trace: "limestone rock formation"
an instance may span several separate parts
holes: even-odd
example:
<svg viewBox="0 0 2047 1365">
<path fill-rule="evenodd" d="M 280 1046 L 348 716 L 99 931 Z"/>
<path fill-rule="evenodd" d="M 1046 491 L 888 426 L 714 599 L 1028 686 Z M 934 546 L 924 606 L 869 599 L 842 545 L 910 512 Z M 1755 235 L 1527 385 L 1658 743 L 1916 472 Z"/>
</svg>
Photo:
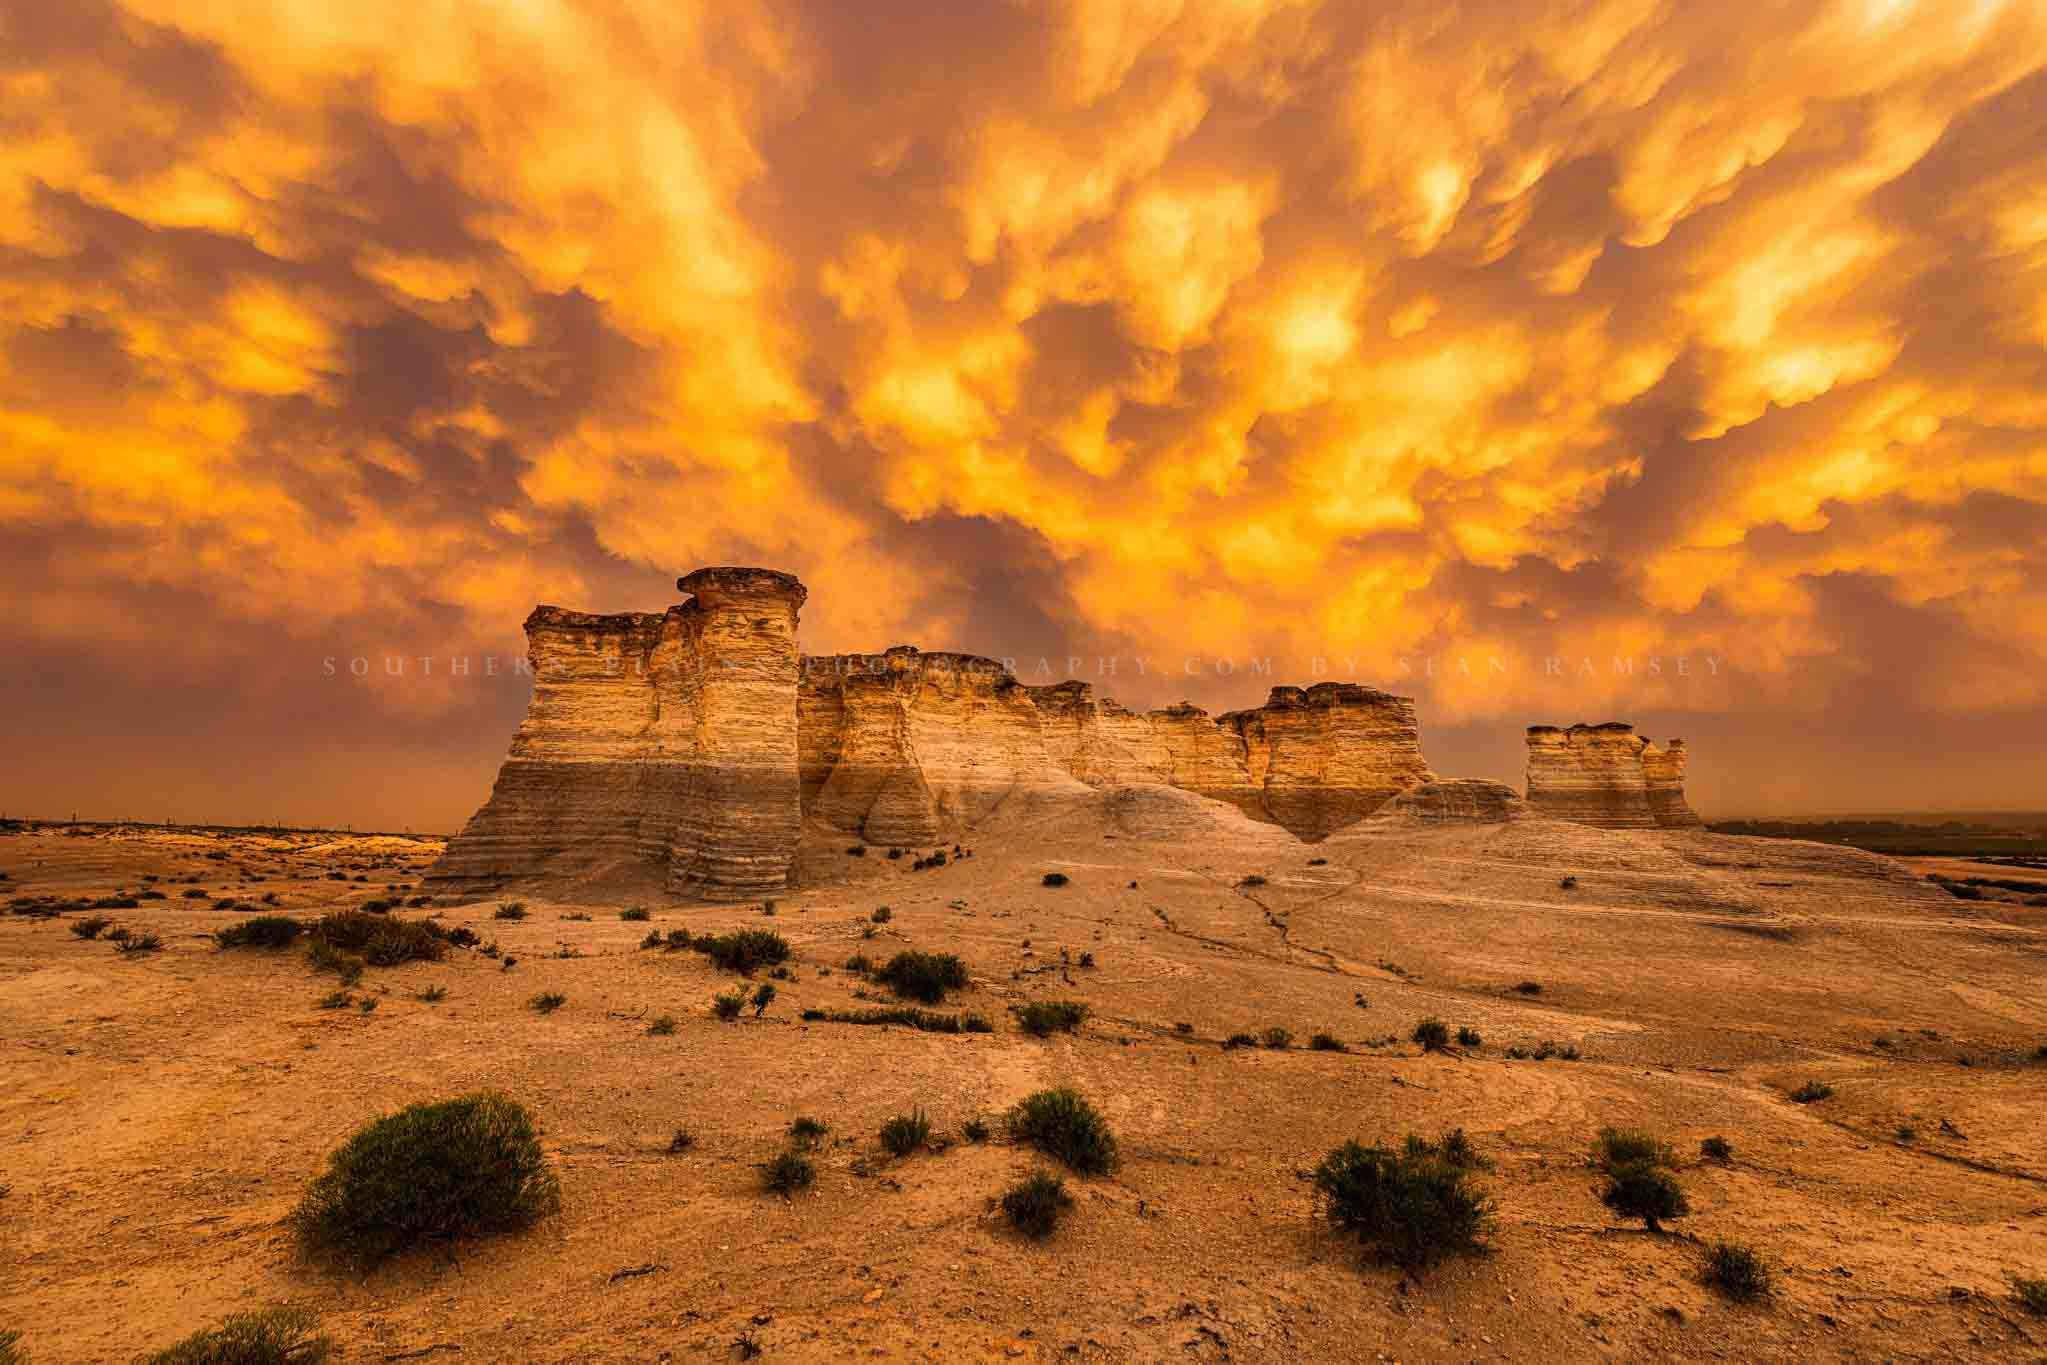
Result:
<svg viewBox="0 0 2047 1365">
<path fill-rule="evenodd" d="M 793 576 L 765 570 L 714 568 L 678 580 L 692 599 L 661 614 L 592 615 L 543 605 L 525 622 L 535 693 L 491 794 L 427 878 L 436 889 L 483 892 L 565 878 L 601 886 L 735 897 L 787 887 L 801 819 L 796 755 L 796 625 L 805 591 Z"/>
<path fill-rule="evenodd" d="M 1701 823 L 1686 805 L 1683 790 L 1684 751 L 1680 740 L 1659 751 L 1626 723 L 1610 722 L 1597 725 L 1576 724 L 1566 729 L 1541 725 L 1528 727 L 1527 803 L 1536 814 L 1604 828 L 1645 828 L 1696 826 Z"/>
<path fill-rule="evenodd" d="M 1147 721 L 1167 754 L 1166 784 L 1215 800 L 1225 801 L 1257 819 L 1273 819 L 1262 800 L 1260 786 L 1251 773 L 1246 745 L 1240 733 L 1217 722 L 1207 711 L 1185 702 L 1147 712 Z"/>
<path fill-rule="evenodd" d="M 1683 739 L 1673 738 L 1660 750 L 1652 741 L 1642 750 L 1646 793 L 1651 812 L 1660 827 L 1703 827 L 1704 822 L 1687 804 L 1684 788 L 1687 754 Z"/>
<path fill-rule="evenodd" d="M 1470 823 L 1499 823 L 1524 817 L 1528 808 L 1520 793 L 1509 785 L 1481 779 L 1438 779 L 1411 788 L 1390 799 L 1374 818 L 1433 824 Z"/>
<path fill-rule="evenodd" d="M 1172 757 L 1148 717 L 1130 711 L 1109 698 L 1097 699 L 1092 684 L 1073 679 L 1056 685 L 1024 688 L 1040 712 L 1047 751 L 1053 762 L 1077 779 L 1092 786 L 1169 782 Z"/>
<path fill-rule="evenodd" d="M 1221 721 L 1245 743 L 1248 776 L 1259 787 L 1266 816 L 1305 839 L 1319 838 L 1375 813 L 1397 794 L 1434 778 L 1420 752 L 1416 717 L 1412 700 L 1355 684 L 1323 683 L 1306 688 L 1274 686 L 1264 707 L 1225 715 Z"/>
</svg>

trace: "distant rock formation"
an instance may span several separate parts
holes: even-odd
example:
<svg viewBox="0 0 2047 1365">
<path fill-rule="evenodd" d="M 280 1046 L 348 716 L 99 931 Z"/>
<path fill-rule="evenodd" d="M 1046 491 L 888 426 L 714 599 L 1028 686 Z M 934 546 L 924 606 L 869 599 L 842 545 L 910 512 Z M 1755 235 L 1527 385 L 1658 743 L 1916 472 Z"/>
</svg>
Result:
<svg viewBox="0 0 2047 1365">
<path fill-rule="evenodd" d="M 1700 826 L 1702 822 L 1687 806 L 1683 789 L 1685 753 L 1681 739 L 1661 750 L 1635 733 L 1631 724 L 1609 722 L 1597 725 L 1576 724 L 1566 729 L 1543 725 L 1528 727 L 1527 803 L 1534 814 L 1578 823 L 1614 829 Z"/>
<path fill-rule="evenodd" d="M 573 878 L 579 892 L 745 898 L 792 886 L 806 820 L 879 844 L 908 847 L 948 843 L 1012 804 L 1129 788 L 1176 788 L 1312 842 L 1383 811 L 1425 821 L 1513 819 L 1524 807 L 1509 789 L 1490 782 L 1439 782 L 1422 757 L 1413 701 L 1348 682 L 1272 688 L 1265 705 L 1216 717 L 1188 702 L 1137 714 L 1078 681 L 1028 688 L 992 659 L 897 646 L 880 653 L 801 657 L 796 643 L 805 589 L 792 575 L 756 568 L 704 568 L 677 580 L 689 600 L 660 614 L 591 615 L 543 605 L 526 622 L 535 693 L 491 794 L 427 878 L 437 890 L 491 892 Z M 1530 728 L 1529 809 L 1611 828 L 1698 824 L 1684 801 L 1682 743 L 1656 750 L 1623 725 Z M 1118 808 L 1166 810 L 1158 801 L 1133 797 Z"/>
</svg>

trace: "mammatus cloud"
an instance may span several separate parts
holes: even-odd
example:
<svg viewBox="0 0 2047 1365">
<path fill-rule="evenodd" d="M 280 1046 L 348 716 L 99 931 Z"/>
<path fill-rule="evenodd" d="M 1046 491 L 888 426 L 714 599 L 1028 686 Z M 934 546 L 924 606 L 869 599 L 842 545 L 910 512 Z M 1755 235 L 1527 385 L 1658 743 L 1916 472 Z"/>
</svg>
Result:
<svg viewBox="0 0 2047 1365">
<path fill-rule="evenodd" d="M 91 700 L 186 722 L 163 698 L 245 717 L 251 735 L 351 726 L 369 750 L 472 734 L 446 761 L 486 781 L 504 706 L 453 679 L 311 696 L 324 656 L 508 651 L 531 603 L 656 607 L 666 577 L 706 561 L 788 566 L 813 586 L 805 640 L 822 651 L 913 641 L 1025 657 L 1121 658 L 1112 691 L 1130 701 L 1251 702 L 1264 683 L 1182 661 L 1269 658 L 1290 678 L 1312 662 L 1418 692 L 1434 722 L 1508 725 L 1648 712 L 1735 712 L 1810 730 L 1872 695 L 1927 716 L 2035 715 L 2047 702 L 2047 19 L 2037 3 L 1669 4 L 996 3 L 932 7 L 531 0 L 515 5 L 267 0 L 0 0 L 0 533 L 15 591 L 7 644 L 26 674 L 92 679 L 35 690 L 23 743 Z M 1704 682 L 1648 660 L 1721 660 Z"/>
</svg>

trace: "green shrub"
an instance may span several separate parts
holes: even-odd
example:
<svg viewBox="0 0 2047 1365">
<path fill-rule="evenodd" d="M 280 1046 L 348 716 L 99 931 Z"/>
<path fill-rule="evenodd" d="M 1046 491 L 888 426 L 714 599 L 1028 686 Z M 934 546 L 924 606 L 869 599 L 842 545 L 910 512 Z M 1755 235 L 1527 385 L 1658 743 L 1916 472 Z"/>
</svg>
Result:
<svg viewBox="0 0 2047 1365">
<path fill-rule="evenodd" d="M 817 1145 L 829 1133 L 829 1125 L 824 1122 L 808 1116 L 800 1116 L 791 1122 L 787 1131 L 792 1141 L 799 1146 L 810 1147 Z"/>
<path fill-rule="evenodd" d="M 2007 1276 L 2011 1285 L 2014 1299 L 2026 1312 L 2038 1316 L 2047 1316 L 2047 1279 L 2032 1278 L 2011 1274 Z"/>
<path fill-rule="evenodd" d="M 1750 1247 L 1742 1244 L 1718 1241 L 1707 1250 L 1701 1277 L 1703 1282 L 1736 1302 L 1749 1302 L 1767 1296 L 1772 1290 L 1772 1272 L 1760 1254 Z"/>
<path fill-rule="evenodd" d="M 1046 887 L 1062 887 L 1068 885 L 1070 880 L 1066 874 L 1058 872 L 1048 872 L 1042 876 L 1042 885 Z"/>
<path fill-rule="evenodd" d="M 1346 1046 L 1332 1034 L 1325 1031 L 1318 1031 L 1310 1037 L 1310 1050 L 1329 1052 L 1347 1052 Z"/>
<path fill-rule="evenodd" d="M 547 1163 L 532 1120 L 524 1108 L 501 1093 L 481 1091 L 444 1101 L 416 1104 L 366 1124 L 330 1157 L 291 1217 L 300 1240 L 317 1253 L 366 1267 L 430 1238 L 493 1233 L 520 1228 L 560 1208 L 559 1183 Z"/>
<path fill-rule="evenodd" d="M 1433 1157 L 1458 1168 L 1468 1170 L 1491 1170 L 1492 1162 L 1478 1152 L 1462 1127 L 1446 1132 L 1440 1140 L 1432 1141 L 1417 1134 L 1409 1134 L 1405 1140 L 1403 1151 L 1412 1158 Z"/>
<path fill-rule="evenodd" d="M 1476 1030 L 1468 1026 L 1459 1027 L 1456 1036 L 1457 1041 L 1460 1046 L 1472 1049 L 1483 1048 L 1483 1036 Z"/>
<path fill-rule="evenodd" d="M 962 1127 L 962 1136 L 967 1142 L 978 1143 L 985 1142 L 990 1135 L 990 1128 L 986 1121 L 978 1116 L 967 1121 Z"/>
<path fill-rule="evenodd" d="M 1314 1173 L 1314 1184 L 1326 1217 L 1379 1255 L 1411 1273 L 1419 1273 L 1446 1256 L 1482 1252 L 1492 1219 L 1492 1205 L 1484 1193 L 1470 1183 L 1471 1168 L 1451 1161 L 1425 1139 L 1397 1153 L 1377 1144 L 1366 1146 L 1353 1140 L 1327 1154 Z"/>
<path fill-rule="evenodd" d="M 219 1327 L 200 1330 L 167 1349 L 142 1357 L 144 1365 L 313 1365 L 327 1359 L 333 1346 L 329 1338 L 317 1333 L 318 1316 L 308 1309 L 281 1307 L 259 1312 L 229 1316 Z M 0 1363 L 8 1358 L 0 1352 Z"/>
<path fill-rule="evenodd" d="M 675 1032 L 675 1016 L 671 1014 L 665 1014 L 647 1026 L 647 1031 L 657 1038 L 665 1038 Z"/>
<path fill-rule="evenodd" d="M 217 931 L 213 935 L 217 945 L 224 949 L 244 946 L 275 949 L 290 947 L 304 931 L 304 926 L 296 920 L 285 916 L 267 915 L 256 917 Z"/>
<path fill-rule="evenodd" d="M 1020 1028 L 1033 1036 L 1044 1037 L 1056 1032 L 1075 1032 L 1084 1019 L 1087 1011 L 1084 1004 L 1068 1001 L 1033 1001 L 1014 1008 Z"/>
<path fill-rule="evenodd" d="M 662 948 L 664 941 L 663 936 L 659 930 L 650 930 L 641 941 L 639 946 L 641 950 L 649 950 Z"/>
<path fill-rule="evenodd" d="M 690 943 L 695 950 L 708 956 L 718 968 L 749 975 L 758 967 L 775 965 L 784 961 L 790 956 L 790 947 L 780 934 L 771 930 L 748 928 L 714 936 L 700 936 Z"/>
<path fill-rule="evenodd" d="M 620 920 L 627 922 L 645 922 L 651 919 L 651 912 L 645 906 L 634 906 L 620 912 Z"/>
<path fill-rule="evenodd" d="M 872 972 L 874 964 L 871 959 L 862 952 L 848 957 L 844 964 L 844 969 L 859 975 L 866 975 Z"/>
<path fill-rule="evenodd" d="M 809 1187 L 815 1180 L 815 1167 L 809 1158 L 795 1151 L 784 1151 L 764 1165 L 764 1186 L 768 1191 L 788 1197 L 797 1191 Z"/>
<path fill-rule="evenodd" d="M 70 931 L 76 936 L 82 939 L 90 940 L 95 938 L 114 922 L 109 918 L 102 916 L 91 916 L 81 920 L 73 921 L 70 926 Z"/>
<path fill-rule="evenodd" d="M 1257 1040 L 1255 1036 L 1247 1032 L 1239 1031 L 1231 1034 L 1225 1039 L 1224 1046 L 1226 1050 L 1245 1049 L 1257 1047 Z"/>
<path fill-rule="evenodd" d="M 370 966 L 389 967 L 412 961 L 441 961 L 447 954 L 448 944 L 445 932 L 427 920 L 410 921 L 349 910 L 325 915 L 306 930 L 312 942 L 333 950 L 358 954 Z"/>
<path fill-rule="evenodd" d="M 1662 1167 L 1675 1167 L 1675 1154 L 1669 1146 L 1644 1130 L 1622 1130 L 1609 1127 L 1601 1129 L 1592 1146 L 1591 1165 L 1610 1174 L 1623 1167 L 1643 1164 Z"/>
<path fill-rule="evenodd" d="M 870 917 L 872 923 L 883 924 L 890 922 L 892 918 L 892 912 L 890 907 L 884 905 L 876 909 Z"/>
<path fill-rule="evenodd" d="M 154 933 L 144 932 L 128 934 L 117 941 L 117 951 L 125 955 L 141 954 L 158 951 L 162 946 L 162 939 Z"/>
<path fill-rule="evenodd" d="M 756 1018 L 760 1018 L 766 1009 L 776 997 L 778 988 L 768 983 L 762 983 L 755 990 L 749 1002 L 755 1010 Z"/>
<path fill-rule="evenodd" d="M 1114 1169 L 1118 1161 L 1118 1144 L 1105 1118 L 1074 1089 L 1062 1088 L 1034 1092 L 1007 1112 L 1007 1125 L 1011 1136 L 1062 1162 L 1081 1174 L 1104 1174 Z"/>
<path fill-rule="evenodd" d="M 1689 1203 L 1671 1171 L 1653 1162 L 1643 1161 L 1612 1168 L 1600 1197 L 1605 1206 L 1623 1218 L 1642 1219 L 1650 1232 L 1661 1232 L 1661 1221 L 1682 1216 L 1689 1212 Z"/>
<path fill-rule="evenodd" d="M 931 1125 L 924 1111 L 920 1108 L 907 1115 L 895 1115 L 883 1123 L 879 1135 L 882 1146 L 892 1155 L 902 1157 L 923 1147 L 929 1138 Z"/>
<path fill-rule="evenodd" d="M 1731 1161 L 1733 1154 L 1733 1148 L 1729 1140 L 1721 1136 L 1711 1136 L 1702 1140 L 1700 1147 L 1701 1158 L 1724 1163 Z"/>
<path fill-rule="evenodd" d="M 678 1128 L 673 1134 L 667 1150 L 670 1154 L 678 1154 L 688 1151 L 694 1146 L 695 1140 L 693 1133 L 688 1128 Z"/>
<path fill-rule="evenodd" d="M 947 991 L 967 988 L 969 978 L 964 963 L 957 955 L 907 951 L 896 954 L 875 976 L 896 995 L 928 1004 L 941 1003 Z"/>
<path fill-rule="evenodd" d="M 713 1001 L 713 1011 L 716 1018 L 728 1022 L 737 1019 L 747 1003 L 747 995 L 742 989 L 716 995 Z"/>
<path fill-rule="evenodd" d="M 903 1025 L 922 1031 L 947 1034 L 993 1033 L 993 1025 L 985 1016 L 975 1013 L 955 1014 L 934 1012 L 912 1007 L 877 1007 L 848 1011 L 804 1010 L 805 1019 L 860 1025 Z"/>
<path fill-rule="evenodd" d="M 1063 1178 L 1055 1173 L 1043 1170 L 1034 1170 L 1011 1185 L 1001 1196 L 1000 1205 L 1007 1220 L 1022 1234 L 1033 1239 L 1043 1239 L 1055 1231 L 1062 1214 L 1074 1202 L 1066 1190 Z"/>
<path fill-rule="evenodd" d="M 1830 1086 L 1817 1080 L 1809 1080 L 1790 1093 L 1789 1098 L 1798 1104 L 1808 1104 L 1830 1098 L 1835 1093 Z"/>
<path fill-rule="evenodd" d="M 523 902 L 512 902 L 500 904 L 493 913 L 493 918 L 497 920 L 513 921 L 522 920 L 527 917 L 527 909 Z"/>
<path fill-rule="evenodd" d="M 529 1001 L 530 1008 L 543 1015 L 555 1012 L 567 1003 L 567 997 L 560 992 L 547 991 L 536 994 Z"/>
<path fill-rule="evenodd" d="M 1284 1028 L 1275 1026 L 1265 1030 L 1262 1040 L 1267 1049 L 1284 1050 L 1290 1046 L 1292 1039 L 1290 1032 Z"/>
<path fill-rule="evenodd" d="M 1448 1026 L 1440 1018 L 1428 1017 L 1417 1024 L 1411 1036 L 1411 1040 L 1421 1045 L 1425 1051 L 1438 1051 L 1447 1047 L 1450 1037 Z"/>
</svg>

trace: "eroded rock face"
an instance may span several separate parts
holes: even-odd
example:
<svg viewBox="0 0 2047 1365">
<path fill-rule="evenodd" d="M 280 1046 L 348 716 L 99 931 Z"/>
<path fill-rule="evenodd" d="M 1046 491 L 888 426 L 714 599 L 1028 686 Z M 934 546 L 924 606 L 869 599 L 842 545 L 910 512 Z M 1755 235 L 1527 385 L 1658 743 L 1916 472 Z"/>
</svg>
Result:
<svg viewBox="0 0 2047 1365">
<path fill-rule="evenodd" d="M 1147 717 L 1127 710 L 1111 699 L 1097 699 L 1092 684 L 1070 680 L 1056 685 L 1024 688 L 1039 711 L 1047 750 L 1052 761 L 1080 782 L 1095 786 L 1169 782 L 1171 756 Z"/>
<path fill-rule="evenodd" d="M 796 749 L 797 616 L 805 591 L 793 576 L 756 569 L 703 569 L 678 581 L 692 599 L 661 614 L 591 615 L 543 605 L 525 623 L 535 693 L 490 798 L 453 841 L 426 880 L 438 889 L 479 892 L 540 885 L 564 877 L 597 887 L 729 897 L 747 896 L 788 886 L 801 817 Z"/>
<path fill-rule="evenodd" d="M 880 655 L 846 655 L 806 660 L 798 714 L 811 726 L 838 725 L 837 737 L 807 733 L 800 742 L 808 770 L 814 770 L 836 746 L 837 756 L 811 802 L 812 813 L 875 844 L 914 846 L 955 839 L 1022 790 L 1076 787 L 1076 781 L 1048 750 L 1044 717 L 1027 689 L 993 660 L 957 653 L 929 653 L 899 645 Z"/>
<path fill-rule="evenodd" d="M 1356 684 L 1324 683 L 1307 688 L 1274 687 L 1264 707 L 1225 715 L 1221 724 L 1239 734 L 1246 746 L 1247 775 L 1258 785 L 1267 817 L 1305 839 L 1316 839 L 1374 814 L 1397 794 L 1434 778 L 1421 754 L 1413 701 Z"/>
<path fill-rule="evenodd" d="M 1646 793 L 1652 815 L 1660 827 L 1702 827 L 1704 823 L 1688 805 L 1684 789 L 1687 752 L 1682 739 L 1674 738 L 1660 749 L 1651 741 L 1642 750 Z"/>
<path fill-rule="evenodd" d="M 1532 726 L 1528 729 L 1527 803 L 1535 814 L 1606 828 L 1643 828 L 1695 826 L 1701 823 L 1685 803 L 1683 791 L 1684 751 L 1680 740 L 1671 749 L 1657 750 L 1625 723 L 1610 722 L 1598 725 Z"/>
<path fill-rule="evenodd" d="M 1410 821 L 1428 824 L 1476 823 L 1499 823 L 1523 817 L 1528 807 L 1519 792 L 1506 784 L 1480 779 L 1452 779 L 1427 782 L 1396 795 L 1379 811 L 1378 818 Z"/>
</svg>

